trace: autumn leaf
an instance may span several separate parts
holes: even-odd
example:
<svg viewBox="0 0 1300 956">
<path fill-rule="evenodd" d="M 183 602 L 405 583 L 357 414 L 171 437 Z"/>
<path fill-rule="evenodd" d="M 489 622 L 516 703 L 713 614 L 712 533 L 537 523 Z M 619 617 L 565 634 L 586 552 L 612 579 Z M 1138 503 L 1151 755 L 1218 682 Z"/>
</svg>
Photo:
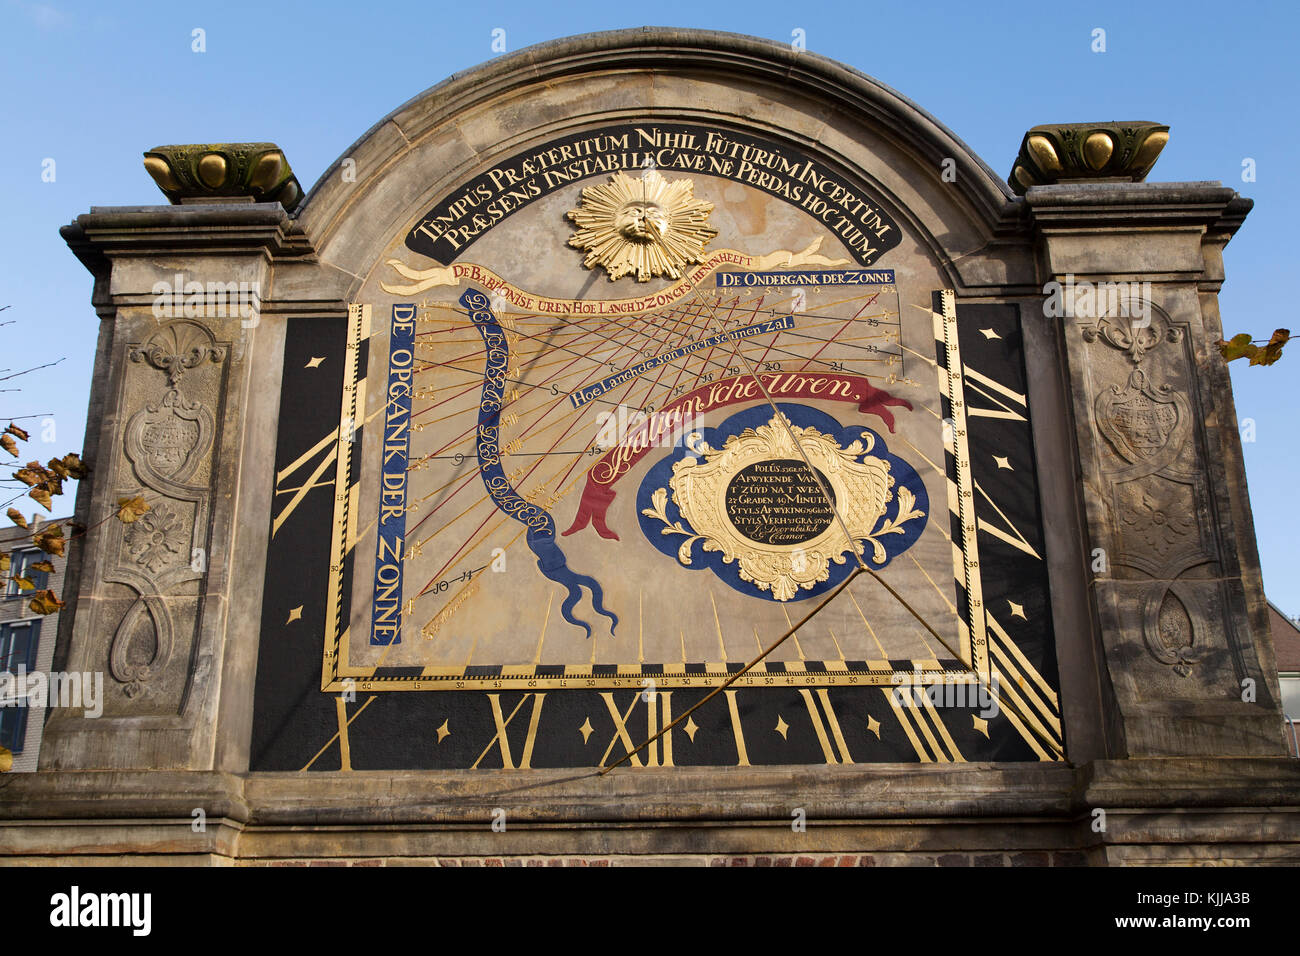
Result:
<svg viewBox="0 0 1300 956">
<path fill-rule="evenodd" d="M 77 454 L 70 453 L 63 456 L 60 461 L 63 467 L 67 472 L 66 476 L 76 480 L 80 480 L 86 477 L 89 473 L 89 467 L 85 465 Z"/>
<path fill-rule="evenodd" d="M 42 484 L 45 480 L 43 475 L 31 468 L 29 463 L 28 467 L 19 469 L 14 472 L 14 477 L 30 487 Z"/>
<path fill-rule="evenodd" d="M 118 499 L 118 516 L 123 523 L 131 524 L 150 509 L 150 505 L 139 496 L 129 498 L 123 497 Z"/>
<path fill-rule="evenodd" d="M 0 554 L 0 573 L 6 573 L 10 570 L 11 564 L 11 557 L 9 553 Z"/>
<path fill-rule="evenodd" d="M 66 539 L 64 539 L 61 525 L 55 524 L 35 534 L 32 539 L 34 544 L 43 551 L 49 554 L 62 557 L 65 553 Z"/>
<path fill-rule="evenodd" d="M 41 571 L 47 573 L 54 573 L 55 568 L 51 561 L 43 560 L 38 562 L 33 563 L 30 567 L 32 570 Z"/>
<path fill-rule="evenodd" d="M 18 527 L 26 529 L 29 525 L 25 517 L 16 508 L 10 507 L 7 511 L 7 517 Z"/>
<path fill-rule="evenodd" d="M 8 772 L 12 770 L 13 762 L 13 754 L 6 748 L 0 745 L 0 772 Z"/>
<path fill-rule="evenodd" d="M 23 441 L 29 440 L 29 433 L 11 422 L 5 430 L 4 434 L 12 435 Z"/>
<path fill-rule="evenodd" d="M 61 478 L 65 478 L 69 477 L 69 471 L 62 461 L 56 458 L 52 458 L 47 464 L 47 468 Z"/>
<path fill-rule="evenodd" d="M 1289 340 L 1290 334 L 1288 329 L 1276 329 L 1272 335 L 1268 343 L 1260 349 L 1257 355 L 1251 359 L 1251 365 L 1262 365 L 1266 366 L 1274 364 L 1281 356 L 1282 349 Z"/>
<path fill-rule="evenodd" d="M 31 489 L 28 493 L 29 497 L 41 504 L 47 511 L 51 510 L 52 501 L 51 496 L 49 491 L 42 487 L 36 487 Z"/>
<path fill-rule="evenodd" d="M 1257 351 L 1257 347 L 1252 343 L 1252 336 L 1248 333 L 1241 333 L 1234 336 L 1231 340 L 1225 341 L 1221 339 L 1216 343 L 1225 362 L 1229 362 L 1244 357 L 1250 357 Z"/>
<path fill-rule="evenodd" d="M 58 612 L 65 605 L 50 588 L 38 592 L 29 603 L 29 608 L 37 614 L 46 615 Z"/>
<path fill-rule="evenodd" d="M 20 590 L 35 590 L 35 584 L 31 580 L 24 576 L 10 578 L 16 584 Z"/>
<path fill-rule="evenodd" d="M 2 447 L 12 455 L 18 458 L 19 451 L 13 437 L 7 434 L 0 435 L 0 447 Z"/>
<path fill-rule="evenodd" d="M 1229 341 L 1219 340 L 1216 344 L 1226 363 L 1241 358 L 1248 358 L 1250 366 L 1259 365 L 1266 366 L 1274 364 L 1280 359 L 1282 350 L 1291 337 L 1288 329 L 1276 329 L 1266 344 L 1262 347 L 1256 344 L 1249 333 L 1239 333 Z"/>
</svg>

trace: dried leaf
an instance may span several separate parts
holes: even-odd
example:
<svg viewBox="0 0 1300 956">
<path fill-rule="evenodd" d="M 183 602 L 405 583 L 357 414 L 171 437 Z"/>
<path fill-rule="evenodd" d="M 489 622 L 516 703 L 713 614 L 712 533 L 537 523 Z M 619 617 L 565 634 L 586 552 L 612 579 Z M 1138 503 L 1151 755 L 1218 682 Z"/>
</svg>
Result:
<svg viewBox="0 0 1300 956">
<path fill-rule="evenodd" d="M 25 430 L 17 426 L 11 422 L 5 430 L 4 434 L 9 434 L 14 436 L 23 441 L 27 441 L 29 438 L 29 433 Z"/>
<path fill-rule="evenodd" d="M 1268 343 L 1258 350 L 1257 354 L 1251 358 L 1250 365 L 1259 365 L 1266 366 L 1271 365 L 1280 360 L 1282 349 L 1289 340 L 1290 334 L 1288 329 L 1276 329 L 1272 335 Z"/>
<path fill-rule="evenodd" d="M 58 612 L 65 605 L 50 588 L 38 592 L 29 603 L 29 608 L 37 614 L 46 615 Z"/>
<path fill-rule="evenodd" d="M 28 492 L 29 497 L 41 504 L 47 511 L 51 510 L 52 501 L 50 492 L 43 487 L 37 487 L 32 489 Z"/>
<path fill-rule="evenodd" d="M 0 745 L 0 772 L 7 772 L 11 771 L 13 764 L 13 754 L 6 748 Z"/>
<path fill-rule="evenodd" d="M 53 457 L 47 464 L 47 468 L 61 478 L 69 477 L 69 471 L 61 460 Z"/>
<path fill-rule="evenodd" d="M 35 590 L 35 584 L 28 578 L 24 576 L 20 576 L 10 579 L 16 584 L 20 590 Z"/>
<path fill-rule="evenodd" d="M 17 458 L 19 454 L 17 445 L 12 436 L 4 434 L 0 436 L 0 447 L 2 447 L 12 455 Z"/>
<path fill-rule="evenodd" d="M 1276 329 L 1264 347 L 1256 345 L 1249 333 L 1239 333 L 1229 341 L 1219 340 L 1216 344 L 1225 361 L 1231 361 L 1241 358 L 1249 358 L 1249 365 L 1272 365 L 1280 359 L 1282 350 L 1291 337 L 1288 329 Z"/>
<path fill-rule="evenodd" d="M 11 558 L 10 554 L 6 552 L 7 553 L 0 554 L 0 573 L 6 573 L 10 570 L 11 564 Z"/>
<path fill-rule="evenodd" d="M 63 536 L 62 526 L 55 524 L 35 534 L 32 539 L 34 544 L 43 551 L 49 554 L 62 557 L 65 553 L 66 540 Z"/>
<path fill-rule="evenodd" d="M 41 571 L 47 573 L 54 573 L 55 568 L 51 561 L 43 560 L 38 562 L 33 563 L 30 567 L 32 570 Z"/>
<path fill-rule="evenodd" d="M 7 511 L 7 517 L 18 527 L 26 529 L 29 525 L 25 517 L 16 508 L 10 507 Z"/>
<path fill-rule="evenodd" d="M 140 496 L 128 498 L 124 497 L 118 499 L 118 516 L 123 523 L 131 524 L 150 509 L 150 505 Z"/>
<path fill-rule="evenodd" d="M 45 479 L 41 473 L 33 469 L 30 466 L 19 469 L 14 472 L 14 478 L 24 483 L 30 487 L 38 485 L 43 483 Z"/>
<path fill-rule="evenodd" d="M 70 453 L 63 456 L 61 463 L 66 471 L 67 476 L 75 480 L 80 480 L 88 476 L 90 470 L 88 466 L 84 464 L 78 455 L 74 453 Z"/>
</svg>

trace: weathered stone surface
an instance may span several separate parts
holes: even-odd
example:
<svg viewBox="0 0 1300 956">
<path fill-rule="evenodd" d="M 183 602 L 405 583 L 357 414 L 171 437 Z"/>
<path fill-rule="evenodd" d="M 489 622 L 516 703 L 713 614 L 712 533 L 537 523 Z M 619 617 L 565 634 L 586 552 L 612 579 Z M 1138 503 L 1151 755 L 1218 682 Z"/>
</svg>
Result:
<svg viewBox="0 0 1300 956">
<path fill-rule="evenodd" d="M 568 39 L 500 58 L 436 86 L 382 120 L 328 170 L 292 219 L 277 202 L 94 209 L 63 230 L 69 245 L 96 277 L 93 303 L 102 323 L 85 450 L 96 471 L 78 490 L 77 518 L 91 530 L 69 567 L 56 667 L 111 673 L 105 717 L 51 716 L 40 771 L 0 789 L 0 863 L 143 861 L 182 865 L 386 865 L 1049 866 L 1195 862 L 1300 863 L 1300 768 L 1283 759 L 1276 682 L 1228 376 L 1215 351 L 1223 251 L 1250 204 L 1216 183 L 1035 185 L 1019 198 L 951 132 L 893 91 L 839 64 L 768 41 L 695 31 L 646 29 Z M 908 333 L 930 330 L 930 292 L 952 288 L 958 303 L 999 302 L 1019 308 L 1033 435 L 1060 696 L 1064 759 L 1040 763 L 841 764 L 823 733 L 828 766 L 638 768 L 599 777 L 566 770 L 248 773 L 275 476 L 276 427 L 290 320 L 336 319 L 377 290 L 413 217 L 494 162 L 581 126 L 628 120 L 733 123 L 855 172 L 895 208 L 905 240 L 880 264 L 898 270 Z M 475 254 L 522 263 L 549 292 L 577 297 L 590 277 L 527 258 L 573 204 L 558 193 L 526 235 L 487 235 Z M 776 241 L 803 222 L 794 206 L 770 211 L 738 182 L 722 191 L 716 218 L 742 235 Z M 1044 308 L 1045 282 L 1139 283 L 1111 306 L 1057 317 Z M 210 300 L 232 284 L 257 290 L 255 314 L 217 315 Z M 159 314 L 160 288 L 173 290 L 202 285 L 194 313 Z M 154 507 L 136 526 L 113 520 L 118 498 L 145 493 Z M 791 808 L 805 810 L 806 832 L 791 829 Z M 1122 305 L 1140 305 L 1149 322 L 1135 324 Z M 497 807 L 510 821 L 503 834 L 490 828 Z M 876 620 L 898 625 L 904 612 L 892 607 Z M 924 595 L 944 614 L 947 590 Z M 340 744 L 332 765 L 350 767 Z M 317 679 L 320 657 L 302 664 Z"/>
</svg>

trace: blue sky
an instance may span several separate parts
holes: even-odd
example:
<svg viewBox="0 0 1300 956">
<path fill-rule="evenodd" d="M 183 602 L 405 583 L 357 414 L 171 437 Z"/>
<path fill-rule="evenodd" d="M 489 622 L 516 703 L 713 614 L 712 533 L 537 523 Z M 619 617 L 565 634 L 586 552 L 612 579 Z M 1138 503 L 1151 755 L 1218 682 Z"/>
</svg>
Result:
<svg viewBox="0 0 1300 956">
<path fill-rule="evenodd" d="M 1000 173 L 1008 172 L 1025 129 L 1044 122 L 1150 119 L 1173 127 L 1151 181 L 1219 180 L 1255 200 L 1256 207 L 1227 251 L 1221 306 L 1228 333 L 1300 326 L 1286 292 L 1295 271 L 1290 256 L 1298 210 L 1293 170 L 1297 155 L 1295 38 L 1300 6 L 1292 3 L 1102 2 L 1071 4 L 826 2 L 821 4 L 573 3 L 261 3 L 73 3 L 0 0 L 0 110 L 7 147 L 0 151 L 0 305 L 11 304 L 0 332 L 7 367 L 20 368 L 64 357 L 61 363 L 9 383 L 0 415 L 33 417 L 33 457 L 81 449 L 96 334 L 89 275 L 66 248 L 57 229 L 94 205 L 151 204 L 165 201 L 141 166 L 141 152 L 160 143 L 269 140 L 280 144 L 306 188 L 374 122 L 421 90 L 492 57 L 492 30 L 502 28 L 509 51 L 560 36 L 648 24 L 728 30 L 788 42 L 796 28 L 805 31 L 808 49 L 842 61 L 888 84 L 935 115 Z M 1272 369 L 1231 366 L 1238 416 L 1254 422 L 1254 440 L 1243 445 L 1267 594 L 1285 613 L 1300 616 L 1300 527 L 1292 418 L 1300 373 L 1300 345 Z M 192 52 L 193 29 L 205 30 L 206 53 Z M 1106 30 L 1106 52 L 1091 51 L 1095 28 Z M 55 420 L 54 441 L 41 443 L 45 415 Z M 1242 163 L 1255 160 L 1256 181 L 1242 182 Z M 54 159 L 54 182 L 42 181 L 46 159 Z"/>
</svg>

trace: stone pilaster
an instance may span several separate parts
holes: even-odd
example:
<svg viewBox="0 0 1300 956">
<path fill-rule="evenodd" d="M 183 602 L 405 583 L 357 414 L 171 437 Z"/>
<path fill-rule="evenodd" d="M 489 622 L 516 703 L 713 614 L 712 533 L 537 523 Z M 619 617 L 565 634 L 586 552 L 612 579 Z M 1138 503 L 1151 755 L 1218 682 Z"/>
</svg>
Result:
<svg viewBox="0 0 1300 956">
<path fill-rule="evenodd" d="M 1049 314 L 1060 314 L 1072 402 L 1081 486 L 1085 500 L 1095 626 L 1117 698 L 1124 748 L 1129 756 L 1281 754 L 1278 704 L 1240 448 L 1225 370 L 1213 343 L 1221 334 L 1217 311 L 1222 248 L 1250 206 L 1232 190 L 1210 182 L 1181 184 L 1063 185 L 1030 188 L 1026 194 L 1038 240 L 1042 278 L 1061 284 L 1060 294 L 1045 300 Z"/>
<path fill-rule="evenodd" d="M 63 230 L 66 240 L 96 276 L 95 306 L 102 322 L 85 448 L 94 473 L 79 488 L 76 519 L 87 527 L 85 538 L 70 556 L 75 568 L 65 595 L 69 605 L 56 668 L 104 673 L 103 715 L 89 720 L 74 708 L 52 713 L 40 758 L 44 769 L 213 769 L 233 746 L 222 738 L 242 731 L 223 716 L 222 680 L 234 657 L 255 657 L 263 565 L 249 566 L 246 537 L 264 535 L 276 409 L 248 399 L 267 385 L 277 394 L 282 326 L 263 317 L 276 258 L 302 256 L 307 246 L 277 203 L 128 208 L 91 211 Z M 117 518 L 120 499 L 142 497 L 150 509 L 130 524 Z M 252 676 L 252 661 L 233 670 Z"/>
</svg>

